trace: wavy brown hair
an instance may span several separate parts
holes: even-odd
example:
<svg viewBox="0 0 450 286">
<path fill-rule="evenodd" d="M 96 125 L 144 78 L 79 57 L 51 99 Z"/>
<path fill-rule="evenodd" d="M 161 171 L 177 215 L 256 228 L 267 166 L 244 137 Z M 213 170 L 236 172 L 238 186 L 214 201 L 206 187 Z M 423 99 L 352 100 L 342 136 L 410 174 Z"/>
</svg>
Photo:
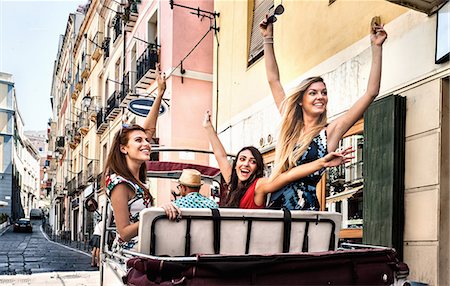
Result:
<svg viewBox="0 0 450 286">
<path fill-rule="evenodd" d="M 325 83 L 321 77 L 311 77 L 304 80 L 293 94 L 285 98 L 282 104 L 282 110 L 283 110 L 281 127 L 279 132 L 275 155 L 275 166 L 269 180 L 272 180 L 284 172 L 296 166 L 296 162 L 303 154 L 310 144 L 313 138 L 317 136 L 327 123 L 327 116 L 326 111 L 320 115 L 319 119 L 316 126 L 305 133 L 303 133 L 304 123 L 302 106 L 298 103 L 301 103 L 305 92 L 313 83 L 320 82 Z M 297 144 L 298 148 L 295 148 Z"/>
<path fill-rule="evenodd" d="M 238 153 L 232 164 L 232 171 L 230 181 L 228 188 L 228 192 L 225 207 L 234 207 L 238 208 L 241 200 L 244 195 L 250 186 L 255 180 L 264 176 L 264 163 L 263 158 L 261 154 L 258 149 L 252 146 L 248 146 L 242 148 Z M 237 161 L 241 152 L 246 151 L 244 150 L 249 150 L 252 154 L 255 159 L 256 163 L 256 169 L 248 179 L 242 182 L 239 181 L 236 171 L 236 167 Z"/>
<path fill-rule="evenodd" d="M 129 138 L 129 134 L 133 131 L 137 131 L 135 130 L 146 132 L 144 128 L 138 125 L 134 124 L 127 127 L 122 127 L 120 131 L 115 134 L 111 148 L 109 152 L 106 164 L 104 169 L 102 181 L 104 189 L 106 186 L 106 176 L 110 175 L 114 173 L 121 176 L 126 179 L 140 186 L 143 190 L 145 195 L 150 198 L 151 205 L 153 205 L 153 198 L 148 189 L 143 182 L 146 182 L 146 162 L 142 163 L 139 170 L 139 180 L 136 179 L 128 168 L 125 156 L 120 150 L 120 145 L 127 145 Z"/>
</svg>

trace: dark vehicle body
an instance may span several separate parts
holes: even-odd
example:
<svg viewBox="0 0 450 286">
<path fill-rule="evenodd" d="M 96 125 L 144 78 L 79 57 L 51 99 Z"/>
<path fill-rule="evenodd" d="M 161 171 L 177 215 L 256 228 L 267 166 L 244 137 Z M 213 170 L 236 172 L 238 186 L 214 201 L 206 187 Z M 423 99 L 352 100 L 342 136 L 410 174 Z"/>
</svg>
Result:
<svg viewBox="0 0 450 286">
<path fill-rule="evenodd" d="M 42 219 L 43 217 L 43 211 L 40 209 L 31 209 L 30 212 L 30 219 Z"/>
<path fill-rule="evenodd" d="M 25 218 L 21 218 L 15 222 L 13 228 L 14 232 L 27 232 L 31 233 L 33 231 L 32 229 L 32 225 L 30 220 Z"/>
</svg>

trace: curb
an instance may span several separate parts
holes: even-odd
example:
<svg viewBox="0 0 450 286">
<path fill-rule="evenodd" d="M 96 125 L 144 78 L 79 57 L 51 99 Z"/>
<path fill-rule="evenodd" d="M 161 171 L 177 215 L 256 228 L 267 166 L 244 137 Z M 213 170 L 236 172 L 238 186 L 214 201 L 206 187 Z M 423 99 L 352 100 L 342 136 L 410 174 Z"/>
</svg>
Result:
<svg viewBox="0 0 450 286">
<path fill-rule="evenodd" d="M 9 229 L 12 224 L 10 225 L 9 225 L 1 229 L 0 230 L 0 236 L 1 236 Z"/>
<path fill-rule="evenodd" d="M 83 254 L 89 257 L 91 257 L 91 254 L 89 254 L 80 250 L 73 248 L 70 247 L 60 243 L 54 241 L 50 239 L 47 235 L 43 230 L 42 225 L 40 227 L 41 234 L 42 233 L 47 240 L 48 241 L 55 244 L 59 245 L 67 249 Z"/>
</svg>

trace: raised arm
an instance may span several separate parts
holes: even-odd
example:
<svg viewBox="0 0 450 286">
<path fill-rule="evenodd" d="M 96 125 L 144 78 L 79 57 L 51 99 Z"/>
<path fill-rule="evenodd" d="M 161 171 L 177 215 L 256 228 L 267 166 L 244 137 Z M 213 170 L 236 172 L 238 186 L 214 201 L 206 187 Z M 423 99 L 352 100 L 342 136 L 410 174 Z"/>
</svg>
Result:
<svg viewBox="0 0 450 286">
<path fill-rule="evenodd" d="M 160 64 L 158 63 L 156 67 L 156 73 L 157 75 L 156 80 L 158 85 L 157 90 L 157 95 L 154 100 L 152 107 L 143 124 L 143 127 L 146 131 L 147 136 L 150 141 L 156 131 L 156 125 L 159 113 L 159 111 L 163 95 L 165 91 L 166 87 L 166 82 L 165 73 L 161 74 L 160 69 Z"/>
<path fill-rule="evenodd" d="M 313 173 L 323 168 L 333 167 L 350 162 L 354 158 L 351 154 L 355 151 L 351 148 L 353 147 L 349 147 L 344 150 L 340 152 L 331 152 L 324 157 L 316 160 L 312 162 L 300 165 L 289 170 L 272 179 L 273 180 L 265 179 L 260 179 L 257 184 L 255 191 L 257 193 L 268 194 L 276 191 L 280 189 L 290 183 L 296 181 Z"/>
<path fill-rule="evenodd" d="M 219 168 L 227 184 L 230 182 L 232 171 L 232 167 L 228 161 L 227 154 L 218 136 L 211 123 L 211 115 L 209 111 L 206 111 L 203 123 L 203 127 L 204 127 L 207 133 L 208 138 L 212 147 L 214 154 L 219 166 Z"/>
<path fill-rule="evenodd" d="M 332 122 L 330 124 L 327 129 L 328 138 L 328 150 L 332 151 L 336 149 L 341 138 L 350 128 L 354 123 L 362 117 L 364 113 L 379 93 L 381 76 L 382 62 L 382 46 L 387 37 L 387 34 L 382 25 L 373 25 L 371 36 L 370 35 L 372 54 L 372 61 L 370 73 L 366 92 L 347 112 Z"/>
<path fill-rule="evenodd" d="M 282 113 L 282 103 L 285 97 L 285 93 L 280 80 L 279 70 L 278 67 L 274 51 L 273 40 L 273 23 L 267 23 L 267 14 L 266 19 L 261 22 L 259 26 L 264 40 L 264 55 L 266 71 L 267 78 L 274 100 L 279 111 Z"/>
</svg>

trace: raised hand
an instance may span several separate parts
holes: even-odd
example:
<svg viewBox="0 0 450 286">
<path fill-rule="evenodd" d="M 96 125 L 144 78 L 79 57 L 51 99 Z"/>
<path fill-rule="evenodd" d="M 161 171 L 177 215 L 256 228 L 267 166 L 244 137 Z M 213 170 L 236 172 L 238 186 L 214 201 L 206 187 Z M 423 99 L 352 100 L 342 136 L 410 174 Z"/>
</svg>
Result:
<svg viewBox="0 0 450 286">
<path fill-rule="evenodd" d="M 209 110 L 208 109 L 205 113 L 204 117 L 203 124 L 202 124 L 204 128 L 212 127 L 211 118 L 211 114 Z"/>
<path fill-rule="evenodd" d="M 166 77 L 164 71 L 162 74 L 160 68 L 160 64 L 159 62 L 156 66 L 156 75 L 157 75 L 156 79 L 158 86 L 158 95 L 162 95 L 164 92 L 166 88 Z"/>
<path fill-rule="evenodd" d="M 334 167 L 347 163 L 348 163 L 355 157 L 351 155 L 355 150 L 352 149 L 352 147 L 348 147 L 342 151 L 338 152 L 330 152 L 323 158 L 325 161 L 324 167 Z"/>
<path fill-rule="evenodd" d="M 273 24 L 267 22 L 268 16 L 267 14 L 265 18 L 260 22 L 259 26 L 261 33 L 264 38 L 268 38 L 273 37 Z"/>
<path fill-rule="evenodd" d="M 370 36 L 371 44 L 377 46 L 382 46 L 387 37 L 387 34 L 385 30 L 384 29 L 384 25 L 374 25 L 372 28 L 372 32 Z"/>
</svg>

